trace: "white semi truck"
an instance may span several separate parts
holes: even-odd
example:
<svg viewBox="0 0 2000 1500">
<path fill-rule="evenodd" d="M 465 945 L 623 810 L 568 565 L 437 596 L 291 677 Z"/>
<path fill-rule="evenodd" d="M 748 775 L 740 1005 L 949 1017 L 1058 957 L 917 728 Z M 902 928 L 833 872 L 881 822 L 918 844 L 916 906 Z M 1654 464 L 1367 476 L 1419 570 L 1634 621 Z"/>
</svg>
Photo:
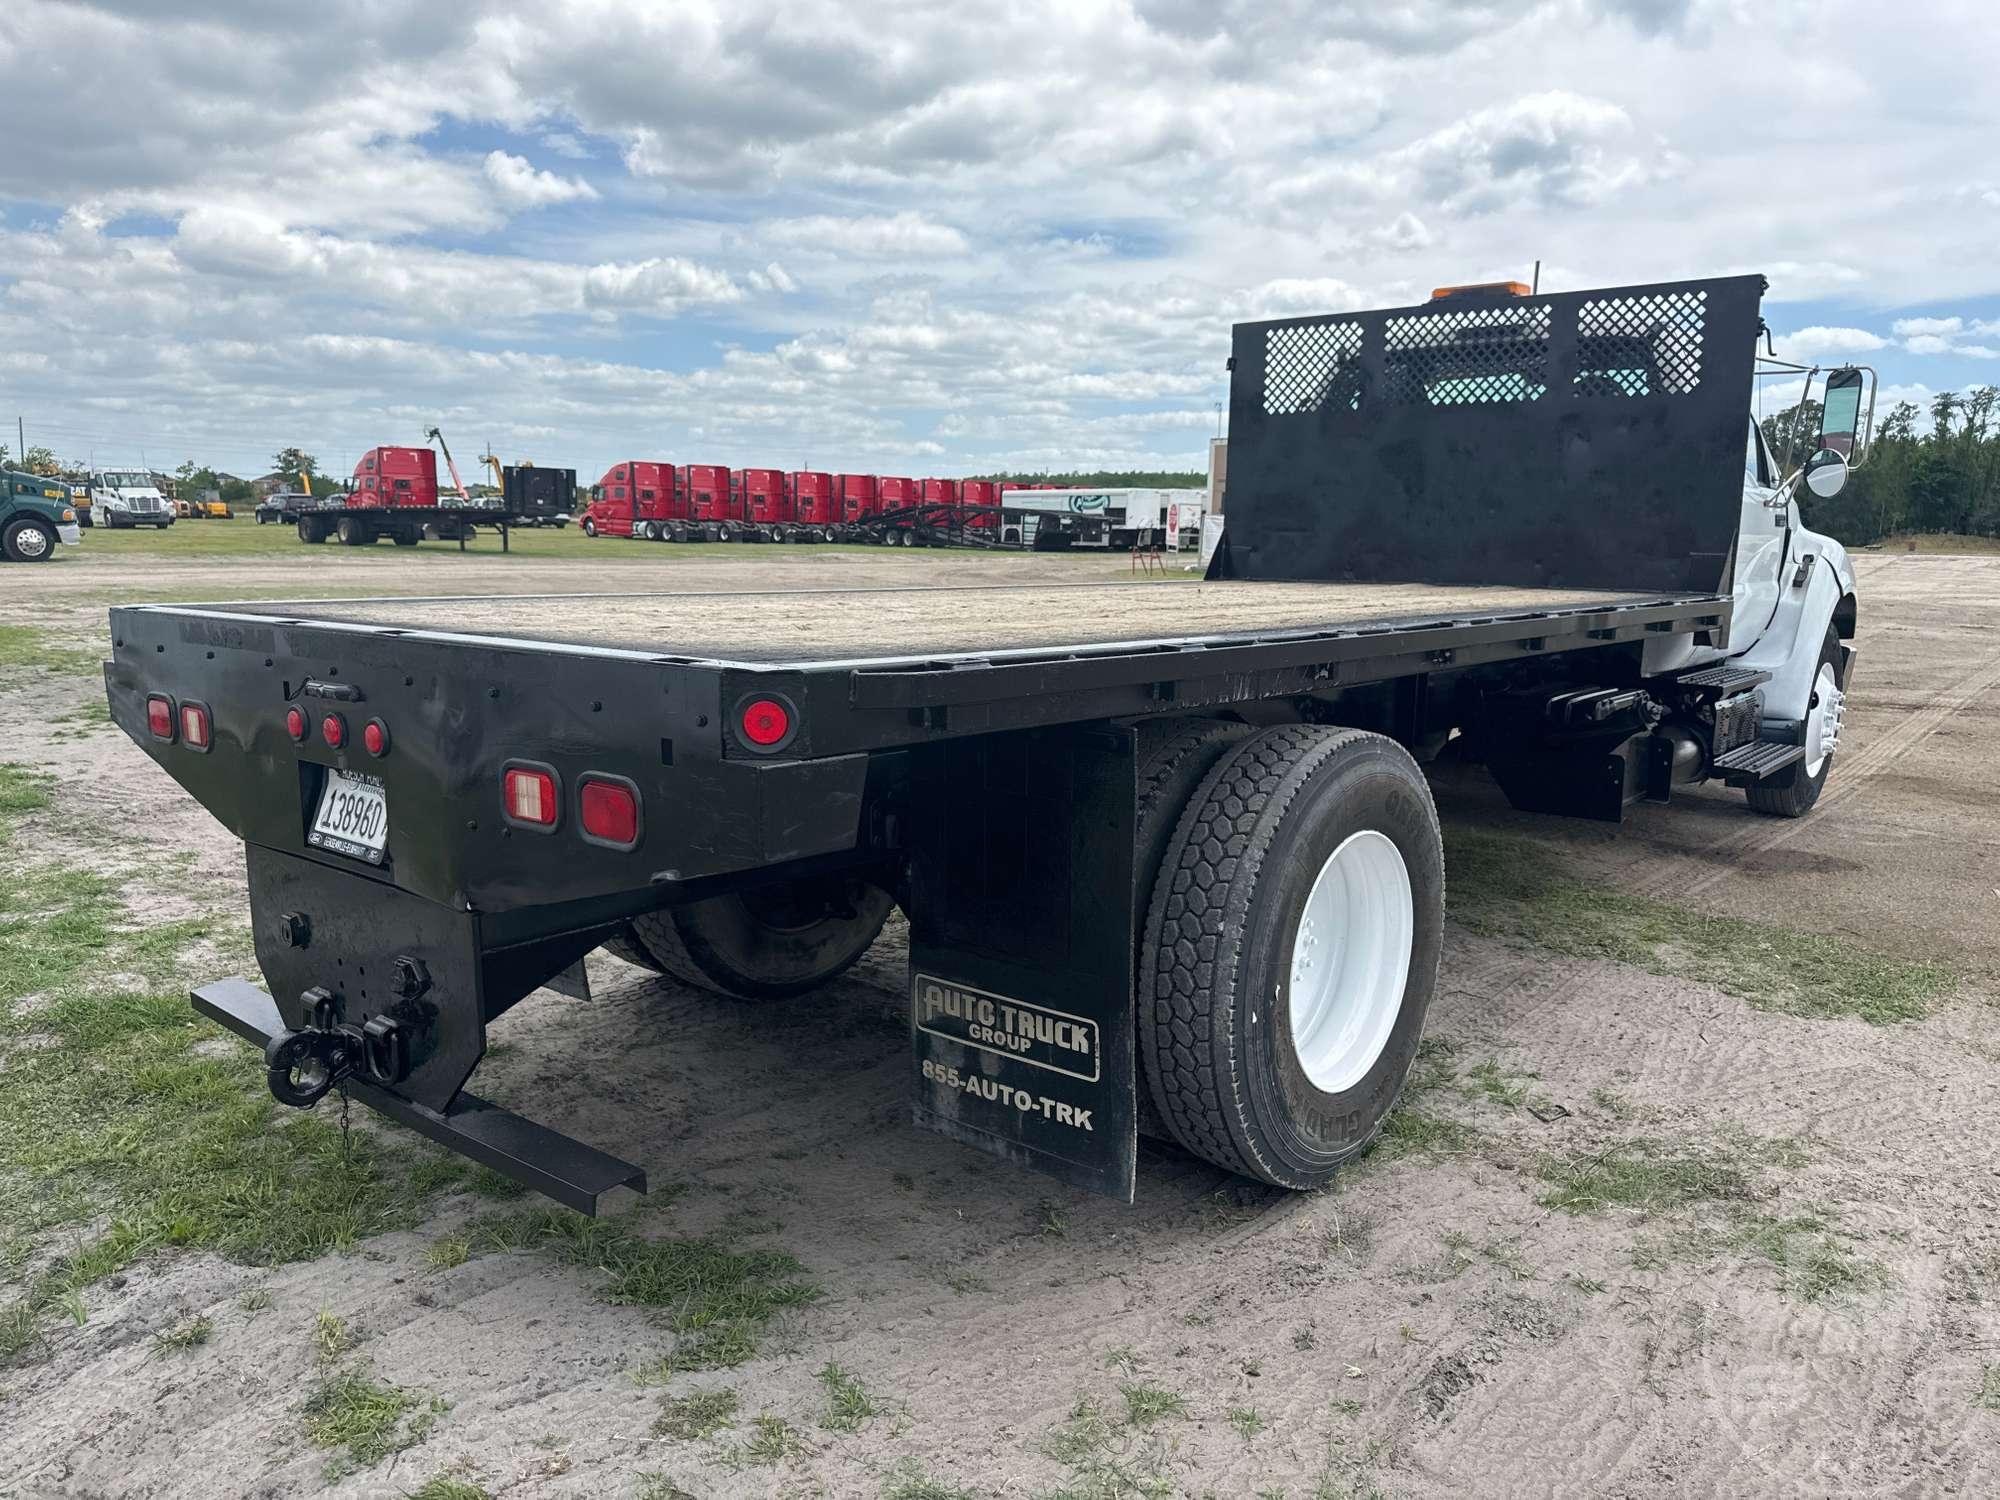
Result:
<svg viewBox="0 0 2000 1500">
<path fill-rule="evenodd" d="M 142 469 L 92 469 L 88 480 L 90 511 L 93 526 L 114 529 L 148 525 L 161 529 L 171 526 L 176 518 L 174 508 L 155 485 L 150 474 Z"/>
</svg>

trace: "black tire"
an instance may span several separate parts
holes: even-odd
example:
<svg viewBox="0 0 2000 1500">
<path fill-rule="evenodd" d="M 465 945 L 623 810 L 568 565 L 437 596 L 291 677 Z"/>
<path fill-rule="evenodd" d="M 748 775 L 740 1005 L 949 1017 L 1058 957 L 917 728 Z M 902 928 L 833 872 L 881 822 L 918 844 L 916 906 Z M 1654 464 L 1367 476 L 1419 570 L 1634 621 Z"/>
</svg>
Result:
<svg viewBox="0 0 2000 1500">
<path fill-rule="evenodd" d="M 1138 1028 L 1139 1048 L 1157 1104 L 1170 1132 L 1184 1147 L 1221 1167 L 1276 1186 L 1305 1190 L 1323 1185 L 1376 1137 L 1410 1071 L 1435 986 L 1442 937 L 1444 878 L 1441 838 L 1429 789 L 1413 758 L 1391 739 L 1363 731 L 1294 724 L 1259 732 L 1235 746 L 1211 771 L 1182 814 L 1155 885 L 1141 953 Z M 1409 878 L 1413 911 L 1409 964 L 1396 1017 L 1364 1074 L 1339 1093 L 1323 1092 L 1306 1077 L 1291 1036 L 1289 959 L 1307 896 L 1330 855 L 1355 833 L 1377 832 L 1394 845 Z"/>
<path fill-rule="evenodd" d="M 587 518 L 581 523 L 581 528 L 584 534 L 588 537 L 595 538 L 597 532 L 595 524 L 592 519 Z"/>
<path fill-rule="evenodd" d="M 1755 811 L 1773 817 L 1800 818 L 1811 810 L 1818 800 L 1830 774 L 1834 755 L 1830 754 L 1823 758 L 1816 775 L 1807 776 L 1804 761 L 1797 762 L 1776 775 L 1746 789 L 1748 804 Z M 1837 629 L 1829 623 L 1814 673 L 1816 681 L 1821 667 L 1830 665 L 1837 686 L 1845 690 L 1841 644 Z M 1809 701 L 1808 714 L 1818 712 L 1820 705 L 1816 692 Z"/>
<path fill-rule="evenodd" d="M 1134 843 L 1135 909 L 1142 925 L 1149 910 L 1155 881 L 1185 805 L 1208 772 L 1229 749 L 1252 732 L 1248 726 L 1224 720 L 1174 718 L 1145 723 L 1138 730 L 1136 829 Z M 1141 1133 L 1153 1138 L 1171 1139 L 1148 1075 L 1140 1090 L 1139 1125 Z"/>
<path fill-rule="evenodd" d="M 301 542 L 309 544 L 322 544 L 326 539 L 325 532 L 312 518 L 302 517 L 297 521 L 297 532 Z"/>
<path fill-rule="evenodd" d="M 602 945 L 620 957 L 728 997 L 749 1000 L 783 999 L 822 986 L 852 966 L 874 942 L 895 903 L 887 891 L 857 878 L 830 875 L 670 907 L 635 918 L 620 937 Z"/>
<path fill-rule="evenodd" d="M 0 551 L 8 560 L 16 562 L 46 562 L 52 560 L 59 544 L 58 532 L 38 521 L 23 519 L 12 524 L 0 538 Z"/>
<path fill-rule="evenodd" d="M 403 530 L 392 533 L 392 539 L 395 545 L 401 547 L 413 547 L 419 544 L 420 536 L 414 531 Z"/>
<path fill-rule="evenodd" d="M 372 544 L 376 539 L 376 535 L 366 522 L 357 517 L 343 516 L 337 520 L 336 533 L 340 542 L 344 545 L 354 547 Z"/>
</svg>

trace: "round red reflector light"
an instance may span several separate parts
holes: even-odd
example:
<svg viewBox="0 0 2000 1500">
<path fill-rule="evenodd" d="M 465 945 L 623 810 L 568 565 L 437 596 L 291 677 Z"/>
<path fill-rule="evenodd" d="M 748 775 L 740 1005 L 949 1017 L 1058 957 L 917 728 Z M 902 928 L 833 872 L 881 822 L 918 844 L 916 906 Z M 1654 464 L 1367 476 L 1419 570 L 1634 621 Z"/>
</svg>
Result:
<svg viewBox="0 0 2000 1500">
<path fill-rule="evenodd" d="M 295 706 L 287 710 L 286 723 L 289 736 L 296 742 L 304 742 L 308 731 L 308 721 L 304 712 Z"/>
<path fill-rule="evenodd" d="M 363 732 L 363 744 L 370 754 L 379 757 L 386 753 L 389 741 L 385 725 L 379 720 L 371 720 L 365 726 Z"/>
<path fill-rule="evenodd" d="M 321 730 L 324 741 L 331 748 L 341 748 L 345 740 L 345 724 L 338 714 L 329 714 L 322 721 Z"/>
<path fill-rule="evenodd" d="M 772 699 L 756 699 L 744 706 L 741 715 L 741 727 L 744 738 L 752 744 L 759 746 L 773 746 L 785 739 L 791 729 L 791 716 L 785 705 Z"/>
</svg>

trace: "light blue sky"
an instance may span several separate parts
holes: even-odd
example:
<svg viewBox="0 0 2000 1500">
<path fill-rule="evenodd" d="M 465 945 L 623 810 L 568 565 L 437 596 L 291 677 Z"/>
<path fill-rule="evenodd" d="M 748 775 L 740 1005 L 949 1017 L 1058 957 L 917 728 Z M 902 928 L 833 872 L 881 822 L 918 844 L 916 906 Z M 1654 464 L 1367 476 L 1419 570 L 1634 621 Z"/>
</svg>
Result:
<svg viewBox="0 0 2000 1500">
<path fill-rule="evenodd" d="M 357 0 L 70 4 L 17 0 L 0 12 L 0 95 L 11 100 L 0 166 L 0 415 L 67 457 L 170 466 L 189 456 L 248 473 L 294 442 L 341 468 L 372 442 L 413 441 L 437 421 L 463 457 L 483 447 L 595 473 L 619 457 L 944 474 L 991 468 L 1202 466 L 1235 319 L 1413 301 L 1438 282 L 1524 274 L 1539 255 L 1549 289 L 1750 270 L 1772 277 L 1767 317 L 1793 353 L 1874 362 L 1891 399 L 1990 382 L 2000 367 L 2000 180 L 1989 168 L 2000 111 L 2000 30 L 1985 5 L 1712 0 L 1318 0 L 1142 0 L 1001 5 L 601 0 L 563 12 L 524 0 L 453 0 L 401 10 Z"/>
</svg>

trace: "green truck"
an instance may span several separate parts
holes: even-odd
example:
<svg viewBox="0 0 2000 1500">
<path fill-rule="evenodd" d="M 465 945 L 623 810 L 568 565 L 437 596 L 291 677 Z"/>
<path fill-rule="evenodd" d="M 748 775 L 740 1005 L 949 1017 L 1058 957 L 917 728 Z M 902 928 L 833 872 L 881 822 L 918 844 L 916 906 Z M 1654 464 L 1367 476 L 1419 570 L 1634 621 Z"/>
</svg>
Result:
<svg viewBox="0 0 2000 1500">
<path fill-rule="evenodd" d="M 0 554 L 12 562 L 46 561 L 53 557 L 59 544 L 79 545 L 82 536 L 68 486 L 59 480 L 7 468 L 0 468 Z"/>
</svg>

